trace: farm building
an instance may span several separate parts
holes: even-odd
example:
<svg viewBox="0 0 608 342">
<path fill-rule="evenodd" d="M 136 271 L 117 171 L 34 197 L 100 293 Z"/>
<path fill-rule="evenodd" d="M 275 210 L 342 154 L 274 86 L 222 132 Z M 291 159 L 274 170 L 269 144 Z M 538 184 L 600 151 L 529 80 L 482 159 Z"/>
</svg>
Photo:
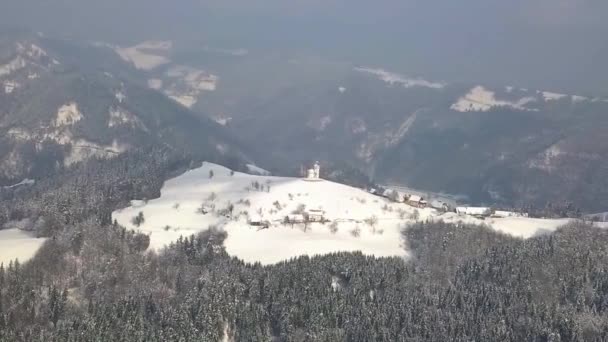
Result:
<svg viewBox="0 0 608 342">
<path fill-rule="evenodd" d="M 308 222 L 325 222 L 326 220 L 325 215 L 325 211 L 322 210 L 312 209 L 307 212 L 308 220 Z"/>
<path fill-rule="evenodd" d="M 289 214 L 291 215 L 287 215 L 284 220 L 285 223 L 294 224 L 305 223 L 306 221 L 305 216 L 301 214 Z"/>
<path fill-rule="evenodd" d="M 430 202 L 429 206 L 434 209 L 445 212 L 451 211 L 451 209 L 450 205 L 442 201 L 438 200 L 434 200 Z"/>
<path fill-rule="evenodd" d="M 492 212 L 491 208 L 487 207 L 457 207 L 456 210 L 457 213 L 467 215 L 479 217 L 486 217 L 491 216 Z"/>
<path fill-rule="evenodd" d="M 428 203 L 425 199 L 420 196 L 416 195 L 410 195 L 407 200 L 406 203 L 411 206 L 419 208 L 423 208 L 427 207 Z"/>
<path fill-rule="evenodd" d="M 491 215 L 494 217 L 500 218 L 519 217 L 528 217 L 528 214 L 519 212 L 502 210 L 495 210 L 493 214 Z"/>
<path fill-rule="evenodd" d="M 269 228 L 271 224 L 270 221 L 266 220 L 259 216 L 252 216 L 254 217 L 250 217 L 248 221 L 249 225 L 259 227 Z"/>
<path fill-rule="evenodd" d="M 600 213 L 588 215 L 585 216 L 586 219 L 597 222 L 608 222 L 608 212 L 603 212 L 605 213 Z"/>
</svg>

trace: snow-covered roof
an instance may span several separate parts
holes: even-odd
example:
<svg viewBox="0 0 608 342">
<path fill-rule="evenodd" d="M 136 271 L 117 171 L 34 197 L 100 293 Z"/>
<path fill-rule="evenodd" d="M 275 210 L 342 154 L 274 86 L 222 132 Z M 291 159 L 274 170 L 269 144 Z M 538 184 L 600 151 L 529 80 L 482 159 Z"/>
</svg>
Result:
<svg viewBox="0 0 608 342">
<path fill-rule="evenodd" d="M 419 202 L 423 201 L 422 197 L 417 195 L 412 195 L 409 197 L 409 201 L 414 202 Z"/>
<path fill-rule="evenodd" d="M 469 215 L 484 215 L 491 211 L 491 208 L 487 207 L 458 207 L 457 210 L 458 213 L 461 213 Z"/>
</svg>

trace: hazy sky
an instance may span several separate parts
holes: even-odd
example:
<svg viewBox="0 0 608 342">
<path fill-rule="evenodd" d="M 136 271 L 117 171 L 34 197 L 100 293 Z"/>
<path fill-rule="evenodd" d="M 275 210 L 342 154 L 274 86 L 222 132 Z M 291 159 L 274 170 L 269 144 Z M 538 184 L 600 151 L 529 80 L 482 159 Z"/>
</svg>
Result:
<svg viewBox="0 0 608 342">
<path fill-rule="evenodd" d="M 314 49 L 356 61 L 380 64 L 450 79 L 485 78 L 499 82 L 517 82 L 525 79 L 525 83 L 543 82 L 563 87 L 571 84 L 593 90 L 603 87 L 608 93 L 608 69 L 605 64 L 608 59 L 608 1 L 603 0 L 286 0 L 1 0 L 0 25 L 15 25 L 56 35 L 70 35 L 74 37 L 128 43 L 144 39 L 207 40 L 226 47 Z"/>
</svg>

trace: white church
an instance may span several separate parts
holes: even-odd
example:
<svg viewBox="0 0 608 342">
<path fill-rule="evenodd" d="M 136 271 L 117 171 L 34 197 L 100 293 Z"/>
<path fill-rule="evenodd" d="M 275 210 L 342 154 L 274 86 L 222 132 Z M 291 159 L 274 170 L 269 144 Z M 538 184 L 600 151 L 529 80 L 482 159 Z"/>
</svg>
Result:
<svg viewBox="0 0 608 342">
<path fill-rule="evenodd" d="M 308 169 L 306 178 L 305 179 L 305 180 L 312 181 L 319 181 L 321 180 L 320 175 L 320 165 L 318 161 L 316 161 L 312 169 Z"/>
</svg>

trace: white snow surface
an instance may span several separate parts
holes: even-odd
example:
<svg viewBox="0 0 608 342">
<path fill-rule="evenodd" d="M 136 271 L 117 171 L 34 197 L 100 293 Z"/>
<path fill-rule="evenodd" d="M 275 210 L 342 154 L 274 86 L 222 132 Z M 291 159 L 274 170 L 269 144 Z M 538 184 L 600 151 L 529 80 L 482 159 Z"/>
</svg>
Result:
<svg viewBox="0 0 608 342">
<path fill-rule="evenodd" d="M 64 105 L 59 108 L 57 114 L 55 122 L 56 127 L 72 125 L 81 120 L 83 117 L 82 113 L 78 110 L 78 106 L 75 102 L 71 102 Z"/>
<path fill-rule="evenodd" d="M 409 78 L 402 75 L 377 68 L 358 67 L 354 70 L 361 72 L 371 74 L 376 76 L 383 81 L 392 85 L 399 84 L 406 88 L 419 87 L 423 87 L 436 89 L 440 89 L 445 88 L 446 84 L 442 82 L 433 82 L 429 81 L 419 78 Z"/>
<path fill-rule="evenodd" d="M 588 98 L 583 96 L 574 95 L 571 97 L 573 102 L 576 103 L 583 102 L 588 100 Z"/>
<path fill-rule="evenodd" d="M 214 121 L 219 124 L 223 126 L 225 126 L 229 124 L 232 120 L 233 118 L 229 116 L 225 115 L 219 115 L 215 117 L 213 117 L 213 119 Z"/>
<path fill-rule="evenodd" d="M 6 94 L 10 94 L 14 92 L 13 91 L 19 87 L 20 87 L 19 83 L 12 81 L 5 81 L 4 84 L 4 91 Z"/>
<path fill-rule="evenodd" d="M 495 230 L 517 237 L 526 238 L 530 238 L 541 234 L 554 232 L 558 228 L 566 224 L 571 220 L 567 219 L 539 219 L 519 217 L 508 217 L 510 218 L 491 219 L 489 222 Z"/>
<path fill-rule="evenodd" d="M 170 95 L 169 97 L 183 106 L 187 108 L 191 108 L 196 104 L 198 100 L 194 96 L 190 95 L 180 95 L 178 96 L 174 95 Z"/>
<path fill-rule="evenodd" d="M 253 164 L 247 164 L 246 166 L 248 170 L 249 173 L 255 175 L 268 176 L 272 174 L 268 171 L 264 169 Z"/>
<path fill-rule="evenodd" d="M 182 65 L 178 65 L 170 68 L 165 74 L 170 80 L 165 88 L 164 93 L 171 98 L 188 108 L 192 108 L 196 103 L 203 92 L 216 91 L 219 77 L 202 70 L 187 66 Z M 163 83 L 155 82 L 151 86 L 162 88 Z"/>
<path fill-rule="evenodd" d="M 118 103 L 124 103 L 122 102 L 126 99 L 126 95 L 121 91 L 120 91 L 115 94 L 116 99 L 120 102 Z"/>
<path fill-rule="evenodd" d="M 133 114 L 120 107 L 112 107 L 109 111 L 108 127 L 112 128 L 113 127 L 120 126 L 124 125 L 132 127 L 137 127 L 146 130 L 146 128 L 142 122 Z"/>
<path fill-rule="evenodd" d="M 163 83 L 164 82 L 160 79 L 149 79 L 148 81 L 148 85 L 151 89 L 158 90 L 162 89 Z"/>
<path fill-rule="evenodd" d="M 17 57 L 6 64 L 2 65 L 0 65 L 0 77 L 9 75 L 15 71 L 19 70 L 25 67 L 26 65 L 26 61 L 20 56 Z"/>
<path fill-rule="evenodd" d="M 503 100 L 498 100 L 495 95 L 495 92 L 489 90 L 482 86 L 477 86 L 472 88 L 469 93 L 459 99 L 456 103 L 452 104 L 451 109 L 460 112 L 468 112 L 472 111 L 477 112 L 483 112 L 491 110 L 493 108 L 502 106 L 511 107 L 518 110 L 532 110 L 524 106 L 527 104 L 536 101 L 536 98 L 532 97 L 525 97 L 515 102 Z"/>
<path fill-rule="evenodd" d="M 133 64 L 137 69 L 146 70 L 152 70 L 171 62 L 165 55 L 172 47 L 172 42 L 168 41 L 146 41 L 134 46 L 125 48 L 115 48 L 116 53 L 124 60 Z"/>
<path fill-rule="evenodd" d="M 541 93 L 545 101 L 554 101 L 559 100 L 563 98 L 567 97 L 567 95 L 563 94 L 545 91 Z"/>
<path fill-rule="evenodd" d="M 152 249 L 161 249 L 180 237 L 195 234 L 212 226 L 217 226 L 229 233 L 224 245 L 229 254 L 251 263 L 273 264 L 303 255 L 319 255 L 342 251 L 360 251 L 365 254 L 381 257 L 395 256 L 404 257 L 409 256 L 400 232 L 404 225 L 413 222 L 406 217 L 418 210 L 420 220 L 439 219 L 450 222 L 484 223 L 469 216 L 450 213 L 440 215 L 433 209 L 416 209 L 405 204 L 393 203 L 359 189 L 327 181 L 309 182 L 302 179 L 281 177 L 255 176 L 236 172 L 233 176 L 228 168 L 206 162 L 201 167 L 166 182 L 161 191 L 161 197 L 147 202 L 137 201 L 130 207 L 115 211 L 112 216 L 123 226 L 143 232 L 150 235 Z M 530 237 L 541 232 L 554 230 L 567 221 L 553 220 L 538 220 L 523 218 L 492 219 L 493 229 L 524 238 Z M 322 209 L 330 224 L 312 223 L 306 230 L 303 224 L 283 225 L 282 220 L 303 204 L 308 209 Z M 233 203 L 235 217 L 229 218 L 212 213 L 200 214 L 197 209 L 203 207 L 225 208 Z M 247 219 L 248 215 L 271 223 L 268 229 L 250 226 Z M 144 214 L 145 222 L 139 227 L 134 226 L 131 221 L 140 211 Z M 263 185 L 270 184 L 270 191 L 251 191 L 253 181 Z M 374 228 L 364 221 L 375 216 L 378 222 Z M 330 230 L 331 223 L 337 223 L 338 231 L 333 234 Z M 405 212 L 405 219 L 400 218 L 399 210 Z M 355 236 L 352 231 L 358 231 L 360 236 Z M 214 176 L 210 179 L 209 174 L 212 169 Z M 243 212 L 248 214 L 236 215 Z"/>
<path fill-rule="evenodd" d="M 214 47 L 206 46 L 203 49 L 208 52 L 216 53 L 221 54 L 240 57 L 248 55 L 249 51 L 248 50 L 243 48 L 233 49 L 218 48 Z"/>
<path fill-rule="evenodd" d="M 46 239 L 33 237 L 28 233 L 18 229 L 5 229 L 0 231 L 0 264 L 8 265 L 9 262 L 18 259 L 20 263 L 27 261 L 33 257 L 45 241 Z"/>
<path fill-rule="evenodd" d="M 94 157 L 104 159 L 111 159 L 123 153 L 128 149 L 127 145 L 120 143 L 114 139 L 111 145 L 102 145 L 82 139 L 77 140 L 73 141 L 72 140 L 70 153 L 64 160 L 64 165 L 69 166 L 74 164 Z"/>
</svg>

